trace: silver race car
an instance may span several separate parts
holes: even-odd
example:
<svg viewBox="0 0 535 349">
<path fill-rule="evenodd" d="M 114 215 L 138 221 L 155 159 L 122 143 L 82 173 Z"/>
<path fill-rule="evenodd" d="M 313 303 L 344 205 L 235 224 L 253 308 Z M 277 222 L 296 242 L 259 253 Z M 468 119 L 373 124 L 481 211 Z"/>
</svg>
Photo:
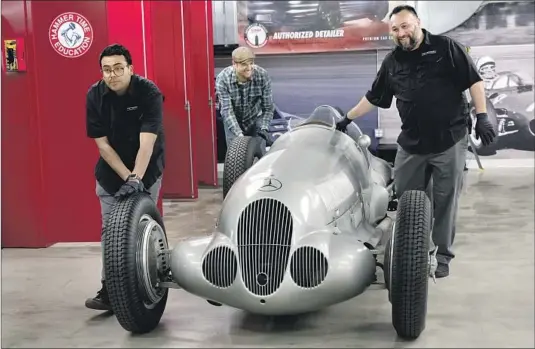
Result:
<svg viewBox="0 0 535 349">
<path fill-rule="evenodd" d="M 225 305 L 253 313 L 274 316 L 307 313 L 349 300 L 361 294 L 376 281 L 376 270 L 382 267 L 389 300 L 392 306 L 392 324 L 401 338 L 416 339 L 425 328 L 429 274 L 433 274 L 429 246 L 432 217 L 432 203 L 425 191 L 409 191 L 396 199 L 393 187 L 393 171 L 391 165 L 369 153 L 370 138 L 362 133 L 354 122 L 345 133 L 336 130 L 336 122 L 342 117 L 337 109 L 329 106 L 319 106 L 309 118 L 296 124 L 276 141 L 265 155 L 259 157 L 256 138 L 239 137 L 230 145 L 225 165 L 226 179 L 232 181 L 226 193 L 218 219 L 212 234 L 180 241 L 173 249 L 169 249 L 162 217 L 148 194 L 141 193 L 119 202 L 114 208 L 104 232 L 104 264 L 110 300 L 117 319 L 124 329 L 136 333 L 150 332 L 158 325 L 164 312 L 170 288 L 178 288 L 207 300 L 211 305 Z M 389 217 L 389 207 L 397 207 L 396 218 Z"/>
</svg>

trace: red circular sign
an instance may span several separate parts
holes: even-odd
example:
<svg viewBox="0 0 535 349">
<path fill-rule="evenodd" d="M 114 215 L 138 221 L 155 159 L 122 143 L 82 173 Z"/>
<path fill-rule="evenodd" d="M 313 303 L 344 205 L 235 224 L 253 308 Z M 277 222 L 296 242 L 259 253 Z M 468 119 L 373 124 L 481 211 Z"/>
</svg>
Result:
<svg viewBox="0 0 535 349">
<path fill-rule="evenodd" d="M 66 12 L 57 16 L 52 22 L 49 28 L 49 41 L 54 50 L 60 55 L 67 58 L 76 58 L 80 57 L 89 51 L 94 39 L 93 29 L 89 21 L 81 14 L 74 12 Z"/>
</svg>

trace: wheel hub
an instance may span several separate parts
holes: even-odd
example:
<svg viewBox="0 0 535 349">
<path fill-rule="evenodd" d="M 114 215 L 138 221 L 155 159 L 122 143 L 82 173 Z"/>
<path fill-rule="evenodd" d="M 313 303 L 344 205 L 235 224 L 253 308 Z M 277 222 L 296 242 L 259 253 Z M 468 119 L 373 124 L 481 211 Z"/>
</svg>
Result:
<svg viewBox="0 0 535 349">
<path fill-rule="evenodd" d="M 140 219 L 140 224 L 143 228 L 143 232 L 138 257 L 138 270 L 146 297 L 149 304 L 154 304 L 160 301 L 164 294 L 164 289 L 159 286 L 169 269 L 169 263 L 167 254 L 163 251 L 168 249 L 167 239 L 162 227 L 154 220 L 149 216 L 145 215 Z"/>
</svg>

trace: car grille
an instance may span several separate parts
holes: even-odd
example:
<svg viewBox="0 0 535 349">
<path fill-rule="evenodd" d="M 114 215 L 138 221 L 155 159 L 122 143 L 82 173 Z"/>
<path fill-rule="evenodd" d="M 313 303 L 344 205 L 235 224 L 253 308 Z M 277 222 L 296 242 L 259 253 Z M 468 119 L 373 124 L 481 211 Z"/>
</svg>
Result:
<svg viewBox="0 0 535 349">
<path fill-rule="evenodd" d="M 221 288 L 226 288 L 232 285 L 236 277 L 237 271 L 237 260 L 235 254 L 232 249 L 227 246 L 219 246 L 208 252 L 203 261 L 202 270 L 203 274 L 206 280 L 214 286 Z"/>
<path fill-rule="evenodd" d="M 249 291 L 256 295 L 267 296 L 275 292 L 282 282 L 288 263 L 290 252 L 293 230 L 293 221 L 289 209 L 279 201 L 267 198 L 254 201 L 243 210 L 238 221 L 237 237 L 241 270 L 244 283 Z"/>
<path fill-rule="evenodd" d="M 313 288 L 319 286 L 324 280 L 327 274 L 328 268 L 328 263 L 327 259 L 321 251 L 313 247 L 307 246 L 299 248 L 293 253 L 290 266 L 290 273 L 292 278 L 297 285 L 303 288 Z"/>
</svg>

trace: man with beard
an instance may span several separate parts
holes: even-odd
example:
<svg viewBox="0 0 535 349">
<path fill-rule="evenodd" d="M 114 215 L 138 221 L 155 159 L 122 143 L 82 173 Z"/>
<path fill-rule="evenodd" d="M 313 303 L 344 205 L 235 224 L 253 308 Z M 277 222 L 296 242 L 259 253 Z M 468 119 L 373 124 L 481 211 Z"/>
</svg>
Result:
<svg viewBox="0 0 535 349">
<path fill-rule="evenodd" d="M 235 138 L 246 135 L 251 136 L 260 136 L 263 140 L 262 149 L 265 153 L 265 147 L 271 145 L 268 129 L 273 117 L 274 108 L 272 95 L 271 80 L 266 70 L 254 64 L 254 54 L 248 47 L 239 47 L 233 51 L 232 56 L 233 64 L 220 72 L 216 79 L 216 91 L 219 107 L 219 112 L 222 117 L 227 145 L 230 145 Z"/>
<path fill-rule="evenodd" d="M 445 277 L 449 275 L 449 262 L 455 257 L 451 249 L 454 240 L 458 201 L 461 189 L 468 142 L 466 108 L 463 92 L 468 89 L 474 102 L 477 119 L 475 127 L 476 136 L 482 139 L 483 144 L 489 144 L 497 136 L 487 116 L 484 85 L 473 62 L 462 45 L 445 36 L 432 34 L 422 28 L 415 9 L 407 4 L 394 8 L 390 16 L 391 33 L 396 47 L 386 56 L 370 89 L 357 105 L 347 113 L 344 119 L 338 122 L 337 129 L 343 131 L 355 119 L 371 111 L 374 107 L 389 108 L 395 95 L 396 104 L 402 123 L 401 132 L 397 140 L 398 146 L 394 167 L 395 173 L 395 190 L 398 197 L 408 190 L 425 190 L 431 177 L 433 181 L 434 223 L 432 233 L 431 253 L 437 257 L 432 259 L 431 277 Z"/>
</svg>

